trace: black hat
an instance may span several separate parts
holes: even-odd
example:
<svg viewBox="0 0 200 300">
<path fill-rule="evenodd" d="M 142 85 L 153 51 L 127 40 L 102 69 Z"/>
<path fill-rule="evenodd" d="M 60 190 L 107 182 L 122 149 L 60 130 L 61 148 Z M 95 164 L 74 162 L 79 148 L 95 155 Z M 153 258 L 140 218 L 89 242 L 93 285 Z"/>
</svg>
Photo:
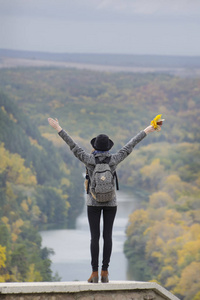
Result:
<svg viewBox="0 0 200 300">
<path fill-rule="evenodd" d="M 95 150 L 103 151 L 107 151 L 111 149 L 114 144 L 112 140 L 110 140 L 108 136 L 104 134 L 101 134 L 91 140 L 91 144 Z"/>
</svg>

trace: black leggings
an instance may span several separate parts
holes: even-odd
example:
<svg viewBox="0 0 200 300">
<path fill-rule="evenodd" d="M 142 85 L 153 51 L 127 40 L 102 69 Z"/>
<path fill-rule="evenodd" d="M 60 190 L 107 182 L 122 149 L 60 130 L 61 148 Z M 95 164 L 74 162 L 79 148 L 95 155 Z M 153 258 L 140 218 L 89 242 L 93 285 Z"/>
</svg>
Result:
<svg viewBox="0 0 200 300">
<path fill-rule="evenodd" d="M 103 253 L 102 270 L 107 270 L 109 265 L 111 253 L 112 251 L 112 233 L 113 225 L 117 209 L 117 207 L 107 206 L 99 207 L 101 206 L 88 206 L 88 219 L 90 228 L 91 238 L 91 243 L 90 247 L 91 253 L 91 263 L 93 272 L 98 271 L 99 249 L 100 227 L 100 223 L 101 211 L 103 211 L 103 238 L 104 242 L 103 247 Z"/>
</svg>

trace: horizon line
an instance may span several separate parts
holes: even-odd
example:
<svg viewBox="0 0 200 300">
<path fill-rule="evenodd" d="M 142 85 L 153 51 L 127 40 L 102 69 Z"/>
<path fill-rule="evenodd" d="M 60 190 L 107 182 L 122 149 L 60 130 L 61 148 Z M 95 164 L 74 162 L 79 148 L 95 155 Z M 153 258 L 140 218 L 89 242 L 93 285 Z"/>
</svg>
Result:
<svg viewBox="0 0 200 300">
<path fill-rule="evenodd" d="M 4 48 L 0 48 L 0 51 L 4 51 L 27 52 L 44 53 L 61 55 L 65 54 L 82 55 L 110 55 L 115 56 L 119 55 L 124 56 L 148 56 L 171 57 L 183 57 L 181 58 L 187 57 L 192 58 L 196 58 L 200 57 L 200 55 L 173 54 L 145 54 L 121 53 L 112 53 L 106 52 L 102 53 L 96 52 L 59 52 L 49 51 L 43 50 L 45 51 L 37 50 L 28 50 L 18 49 Z"/>
</svg>

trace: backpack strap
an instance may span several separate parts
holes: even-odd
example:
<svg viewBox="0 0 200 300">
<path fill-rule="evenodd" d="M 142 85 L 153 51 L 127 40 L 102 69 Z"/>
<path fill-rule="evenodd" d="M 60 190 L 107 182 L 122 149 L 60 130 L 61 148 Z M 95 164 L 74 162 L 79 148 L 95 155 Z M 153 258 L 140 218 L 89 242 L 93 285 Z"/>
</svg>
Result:
<svg viewBox="0 0 200 300">
<path fill-rule="evenodd" d="M 85 179 L 87 182 L 87 188 L 86 193 L 89 194 L 89 191 L 90 179 L 88 172 L 88 170 L 86 167 L 86 172 Z"/>
<path fill-rule="evenodd" d="M 119 190 L 119 186 L 118 177 L 116 171 L 115 171 L 113 176 L 115 177 L 116 185 L 116 189 Z"/>
</svg>

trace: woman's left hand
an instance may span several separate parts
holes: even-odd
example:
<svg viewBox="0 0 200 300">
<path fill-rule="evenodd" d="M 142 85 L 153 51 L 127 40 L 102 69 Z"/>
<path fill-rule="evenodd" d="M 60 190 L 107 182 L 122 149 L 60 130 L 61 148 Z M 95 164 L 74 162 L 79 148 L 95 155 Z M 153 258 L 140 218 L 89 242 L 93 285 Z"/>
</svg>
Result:
<svg viewBox="0 0 200 300">
<path fill-rule="evenodd" d="M 145 133 L 148 134 L 148 133 L 156 131 L 152 125 L 149 125 L 148 127 L 144 129 Z"/>
</svg>

